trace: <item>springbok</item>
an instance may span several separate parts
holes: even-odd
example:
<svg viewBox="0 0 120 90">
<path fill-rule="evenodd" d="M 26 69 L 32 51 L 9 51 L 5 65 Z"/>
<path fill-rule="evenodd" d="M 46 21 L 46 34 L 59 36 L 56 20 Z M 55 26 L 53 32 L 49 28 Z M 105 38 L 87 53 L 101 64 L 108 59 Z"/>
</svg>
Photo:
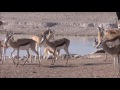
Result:
<svg viewBox="0 0 120 90">
<path fill-rule="evenodd" d="M 111 30 L 113 29 L 109 30 L 111 29 L 107 30 L 103 32 L 104 36 L 102 37 L 100 42 L 96 45 L 96 48 L 98 48 L 101 44 L 104 51 L 105 49 L 105 53 L 106 52 L 109 54 L 114 56 L 114 68 L 116 68 L 116 57 L 115 57 L 116 55 L 118 59 L 117 60 L 117 64 L 119 64 L 118 67 L 119 65 L 119 72 L 117 73 L 119 76 L 120 72 L 120 62 L 119 56 L 120 52 L 120 31 L 115 29 L 116 30 Z M 111 44 L 111 46 L 108 45 Z M 102 29 L 104 28 L 99 28 Z"/>
<path fill-rule="evenodd" d="M 0 53 L 2 64 L 4 63 L 2 62 L 6 60 L 6 51 L 9 46 L 6 44 L 5 45 L 6 39 L 5 37 L 5 39 L 0 41 Z"/>
<path fill-rule="evenodd" d="M 69 40 L 65 38 L 60 39 L 52 41 L 51 42 L 47 39 L 45 33 L 44 35 L 40 35 L 42 36 L 42 40 L 41 41 L 42 43 L 46 43 L 49 47 L 53 49 L 54 53 L 53 52 L 54 58 L 52 61 L 51 65 L 54 65 L 55 61 L 55 59 L 59 58 L 58 57 L 58 53 L 57 55 L 58 52 L 56 52 L 62 49 L 64 49 L 67 54 L 67 56 L 71 55 L 70 54 L 68 50 L 70 44 L 70 40 Z M 53 32 L 49 31 L 49 33 L 54 34 Z M 67 60 L 66 65 L 68 63 L 68 59 L 67 57 Z"/>
<path fill-rule="evenodd" d="M 102 45 L 99 45 L 99 47 L 96 46 L 101 42 L 103 37 L 104 37 L 104 30 L 102 29 L 98 26 L 98 30 L 97 39 L 94 37 L 94 42 L 93 47 L 98 49 L 98 48 L 102 49 L 103 48 Z M 107 53 L 105 53 L 105 62 L 107 59 Z"/>
<path fill-rule="evenodd" d="M 99 29 L 98 34 L 98 39 L 97 41 L 95 37 L 94 40 L 94 44 L 95 42 L 94 47 L 98 48 L 102 47 L 100 48 L 103 48 L 101 45 L 102 40 L 105 38 L 109 40 L 113 39 L 115 37 L 120 35 L 120 31 L 116 29 L 110 29 L 106 30 L 103 28 L 103 24 L 102 27 L 98 27 L 98 31 Z M 113 47 L 117 45 L 119 45 L 120 42 L 117 38 L 116 40 L 111 42 L 107 42 L 107 44 L 109 47 Z M 107 58 L 107 53 L 105 53 L 105 61 Z"/>
<path fill-rule="evenodd" d="M 94 37 L 94 42 L 93 47 L 95 48 L 98 44 L 100 41 L 99 41 L 95 38 Z M 101 50 L 102 49 L 103 51 L 103 48 L 101 44 L 100 46 L 95 49 L 100 49 Z M 104 61 L 108 60 L 107 59 L 107 53 L 105 51 L 105 60 Z"/>
<path fill-rule="evenodd" d="M 116 37 L 116 36 L 120 36 L 120 30 L 116 29 L 109 29 L 105 30 L 103 27 L 103 24 L 102 27 L 98 27 L 100 32 L 99 33 L 101 34 L 98 34 L 98 39 L 99 37 L 98 42 L 98 44 L 94 47 L 98 48 L 99 47 L 101 42 L 102 42 L 103 38 L 107 38 L 105 39 L 110 40 Z M 114 46 L 119 44 L 120 42 L 117 38 L 117 41 L 116 39 L 114 43 L 112 42 L 108 43 L 109 46 L 111 43 L 111 47 L 112 45 L 114 48 Z"/>
<path fill-rule="evenodd" d="M 3 40 L 1 41 L 0 42 L 0 53 L 2 64 L 4 63 L 2 62 L 6 60 L 6 49 L 10 46 L 7 46 L 5 45 Z"/>
<path fill-rule="evenodd" d="M 35 54 L 36 52 L 37 56 L 39 56 L 38 52 L 36 50 L 37 46 L 36 41 L 35 41 L 31 39 L 26 38 L 18 39 L 15 41 L 14 40 L 14 36 L 13 38 L 14 33 L 10 33 L 6 35 L 6 40 L 5 44 L 9 43 L 10 47 L 14 48 L 13 49 L 12 53 L 11 54 L 11 58 L 13 53 L 16 49 L 17 51 L 17 57 L 19 57 L 19 50 L 26 50 L 28 55 L 28 57 L 26 61 L 25 61 L 23 65 L 25 65 L 25 64 L 28 60 L 30 57 L 29 49 L 31 49 Z M 12 57 L 13 61 L 14 65 L 15 63 L 15 62 L 13 58 Z M 40 62 L 38 57 L 39 65 L 40 67 Z M 17 64 L 18 66 L 19 63 L 19 59 Z"/>
<path fill-rule="evenodd" d="M 51 47 L 47 46 L 49 47 L 45 47 L 44 50 L 44 54 L 43 59 L 48 60 L 48 58 L 51 54 L 54 58 L 54 51 Z M 58 55 L 59 55 L 60 51 L 58 49 L 57 54 Z M 57 59 L 57 58 L 56 57 L 56 59 Z"/>
<path fill-rule="evenodd" d="M 105 43 L 114 41 L 118 39 L 120 40 L 120 36 L 116 36 L 116 37 L 114 37 L 113 39 L 109 40 L 105 38 L 105 39 L 102 40 L 101 44 L 102 44 L 103 48 L 109 54 L 114 56 L 114 69 L 116 74 L 116 67 L 117 67 L 118 71 L 117 71 L 117 75 L 120 75 L 120 58 L 119 58 L 119 54 L 120 54 L 120 44 L 113 47 L 108 47 L 108 45 Z M 117 59 L 116 59 L 117 56 Z M 117 60 L 117 61 L 116 61 Z"/>
<path fill-rule="evenodd" d="M 41 43 L 42 37 L 39 36 L 33 36 L 30 38 L 37 42 L 37 50 L 39 52 L 39 55 L 41 56 L 41 47 L 42 45 L 45 47 L 46 47 L 46 44 L 43 44 Z M 47 38 L 49 40 L 55 37 L 51 33 L 50 34 L 48 34 L 49 33 L 49 31 L 53 32 L 51 30 L 47 30 L 41 33 L 41 35 L 48 35 Z M 51 52 L 51 51 L 48 51 Z M 49 50 L 51 50 L 49 49 Z M 45 50 L 44 50 L 45 51 Z"/>
</svg>

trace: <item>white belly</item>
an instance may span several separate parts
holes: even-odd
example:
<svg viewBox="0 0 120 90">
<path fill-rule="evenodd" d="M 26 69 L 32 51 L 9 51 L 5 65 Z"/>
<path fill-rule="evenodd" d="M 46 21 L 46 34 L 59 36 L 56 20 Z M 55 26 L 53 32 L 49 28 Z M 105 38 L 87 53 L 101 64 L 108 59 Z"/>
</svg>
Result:
<svg viewBox="0 0 120 90">
<path fill-rule="evenodd" d="M 119 39 L 116 40 L 112 42 L 109 42 L 105 43 L 109 46 L 112 46 L 119 45 L 120 43 Z"/>
</svg>

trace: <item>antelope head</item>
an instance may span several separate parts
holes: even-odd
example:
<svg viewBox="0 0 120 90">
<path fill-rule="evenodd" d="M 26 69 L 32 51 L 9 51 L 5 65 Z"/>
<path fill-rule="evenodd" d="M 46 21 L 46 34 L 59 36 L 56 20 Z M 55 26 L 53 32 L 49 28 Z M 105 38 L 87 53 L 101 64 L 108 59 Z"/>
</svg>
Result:
<svg viewBox="0 0 120 90">
<path fill-rule="evenodd" d="M 41 36 L 42 39 L 40 43 L 43 43 L 44 41 L 47 37 L 48 36 L 55 38 L 54 37 L 54 32 L 50 30 L 48 30 L 44 32 Z"/>
<path fill-rule="evenodd" d="M 98 44 L 98 42 L 96 38 L 94 36 L 94 39 L 93 44 L 94 42 L 93 47 L 95 48 Z"/>
<path fill-rule="evenodd" d="M 94 47 L 99 48 L 104 37 L 104 32 L 105 28 L 104 30 L 103 25 L 97 27 L 98 31 L 98 40 L 93 41 L 95 42 L 95 43 Z M 95 47 L 95 45 L 96 45 L 96 46 Z"/>
<path fill-rule="evenodd" d="M 6 34 L 6 37 L 5 44 L 10 40 L 12 40 L 13 42 L 14 38 L 13 35 L 15 34 L 12 32 L 10 32 Z"/>
</svg>

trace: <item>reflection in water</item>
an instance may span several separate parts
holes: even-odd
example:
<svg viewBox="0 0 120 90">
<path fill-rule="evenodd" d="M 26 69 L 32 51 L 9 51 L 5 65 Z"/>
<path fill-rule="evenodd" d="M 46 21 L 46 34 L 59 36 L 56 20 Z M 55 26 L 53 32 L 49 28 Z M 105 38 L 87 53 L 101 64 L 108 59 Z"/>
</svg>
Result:
<svg viewBox="0 0 120 90">
<path fill-rule="evenodd" d="M 65 38 L 71 39 L 70 40 L 70 45 L 69 49 L 70 53 L 78 54 L 83 55 L 85 55 L 91 53 L 97 49 L 93 48 L 93 37 L 87 37 L 73 36 L 66 36 Z M 61 52 L 61 53 L 65 53 L 62 49 Z M 59 38 L 63 38 L 63 36 L 61 37 L 57 37 Z"/>
<path fill-rule="evenodd" d="M 97 49 L 93 48 L 93 37 L 87 37 L 73 36 L 57 36 L 55 37 L 56 39 L 61 38 L 67 38 L 71 41 L 70 42 L 69 52 L 73 54 L 85 55 L 91 53 Z M 15 39 L 20 38 L 24 38 L 22 37 L 26 38 L 30 38 L 32 36 L 30 35 L 25 35 L 27 36 L 23 35 L 14 35 Z M 7 52 L 7 56 L 10 56 L 11 51 L 12 53 L 12 48 L 8 48 L 6 54 Z M 27 55 L 27 52 L 25 51 L 20 51 L 20 56 Z M 4 36 L 6 35 L 1 35 L 0 39 L 4 39 Z M 62 52 L 60 53 L 65 54 L 65 51 L 63 50 L 60 51 Z M 41 49 L 42 51 L 42 55 L 43 53 L 43 47 Z M 15 50 L 14 54 L 16 55 L 17 50 L 16 52 Z"/>
</svg>

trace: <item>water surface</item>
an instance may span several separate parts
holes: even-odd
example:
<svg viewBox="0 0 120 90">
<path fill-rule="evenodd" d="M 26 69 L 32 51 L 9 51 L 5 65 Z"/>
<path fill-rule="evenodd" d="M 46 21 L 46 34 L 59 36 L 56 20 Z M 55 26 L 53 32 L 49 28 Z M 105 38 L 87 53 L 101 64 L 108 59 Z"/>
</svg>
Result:
<svg viewBox="0 0 120 90">
<path fill-rule="evenodd" d="M 78 54 L 84 56 L 82 55 L 86 55 L 95 51 L 97 49 L 93 48 L 93 37 L 91 36 L 92 37 L 87 37 L 73 36 L 55 36 L 56 39 L 63 38 L 68 38 L 70 41 L 69 52 L 73 54 Z M 14 35 L 15 39 L 20 38 L 29 38 L 32 36 L 30 35 L 15 35 L 15 37 Z M 7 50 L 6 54 L 8 55 L 6 56 L 10 56 L 10 55 L 13 49 L 9 47 Z M 20 53 L 20 57 L 21 56 L 27 55 L 26 51 L 22 51 L 21 49 Z M 1 35 L 0 39 L 4 39 L 5 35 Z M 65 54 L 65 51 L 63 50 L 61 50 L 61 54 Z M 43 54 L 43 47 L 41 48 L 42 52 L 42 56 Z M 14 55 L 16 55 L 17 51 L 16 52 L 15 50 Z M 34 53 L 33 54 L 34 56 Z"/>
</svg>

